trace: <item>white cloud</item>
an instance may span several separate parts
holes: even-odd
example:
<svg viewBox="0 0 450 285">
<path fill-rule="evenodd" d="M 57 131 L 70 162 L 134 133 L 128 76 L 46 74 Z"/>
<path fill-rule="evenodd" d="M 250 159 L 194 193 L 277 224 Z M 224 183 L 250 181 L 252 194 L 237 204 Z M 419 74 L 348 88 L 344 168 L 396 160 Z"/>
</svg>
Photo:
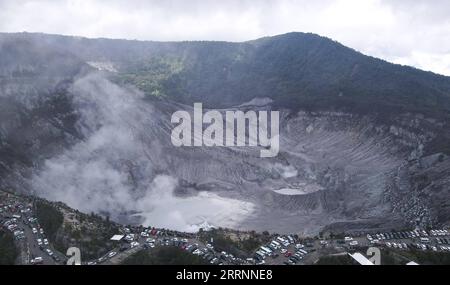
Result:
<svg viewBox="0 0 450 285">
<path fill-rule="evenodd" d="M 25 31 L 100 37 L 152 40 L 216 40 L 241 41 L 293 31 L 312 32 L 335 39 L 366 54 L 440 73 L 450 75 L 447 58 L 450 53 L 450 2 L 443 0 L 430 1 L 388 0 L 329 0 L 317 1 L 295 0 L 275 0 L 245 1 L 193 0 L 189 1 L 177 0 L 160 1 L 154 0 L 147 1 L 141 0 L 130 1 L 112 0 L 29 0 L 7 1 L 0 0 L 0 31 L 7 32 Z"/>
<path fill-rule="evenodd" d="M 427 70 L 431 70 L 437 73 L 444 74 L 449 74 L 450 68 L 450 53 L 444 54 L 445 55 L 430 54 L 419 52 L 413 51 L 411 54 L 405 57 L 394 58 L 392 62 L 404 65 L 410 65 L 415 66 L 421 69 Z"/>
</svg>

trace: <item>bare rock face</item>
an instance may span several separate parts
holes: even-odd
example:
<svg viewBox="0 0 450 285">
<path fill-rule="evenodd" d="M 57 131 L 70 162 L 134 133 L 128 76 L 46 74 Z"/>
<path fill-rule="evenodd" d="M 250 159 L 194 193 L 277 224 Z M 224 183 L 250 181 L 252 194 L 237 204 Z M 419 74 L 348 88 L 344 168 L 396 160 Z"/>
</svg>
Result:
<svg viewBox="0 0 450 285">
<path fill-rule="evenodd" d="M 281 110 L 280 154 L 273 158 L 260 158 L 258 149 L 246 147 L 174 147 L 170 141 L 170 116 L 174 111 L 191 107 L 164 101 L 147 101 L 138 91 L 117 86 L 102 76 L 93 74 L 79 79 L 67 88 L 66 98 L 70 101 L 70 113 L 76 114 L 77 119 L 73 126 L 79 138 L 67 141 L 67 147 L 58 150 L 48 158 L 38 160 L 29 170 L 33 174 L 24 178 L 27 190 L 53 200 L 60 200 L 86 212 L 96 211 L 124 221 L 160 225 L 161 220 L 180 230 L 197 230 L 196 225 L 206 222 L 215 226 L 224 226 L 247 230 L 282 232 L 316 233 L 325 228 L 337 231 L 352 231 L 445 223 L 448 209 L 438 197 L 447 195 L 445 188 L 446 177 L 438 175 L 448 171 L 447 156 L 438 154 L 422 158 L 422 146 L 434 138 L 432 129 L 426 129 L 427 121 L 410 115 L 399 116 L 398 125 L 385 126 L 378 123 L 374 117 L 332 112 L 307 113 L 302 111 L 293 114 L 287 110 Z M 58 127 L 55 135 L 61 132 L 69 137 L 67 128 Z M 270 104 L 259 108 L 272 109 Z M 36 144 L 42 144 L 38 136 Z"/>
</svg>

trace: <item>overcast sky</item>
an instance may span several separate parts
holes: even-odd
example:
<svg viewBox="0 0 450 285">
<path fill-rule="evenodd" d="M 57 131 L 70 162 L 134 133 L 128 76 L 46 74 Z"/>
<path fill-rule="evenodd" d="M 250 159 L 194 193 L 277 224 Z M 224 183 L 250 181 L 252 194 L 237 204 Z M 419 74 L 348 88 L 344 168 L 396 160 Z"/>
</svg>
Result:
<svg viewBox="0 0 450 285">
<path fill-rule="evenodd" d="M 366 54 L 382 58 L 392 62 L 410 65 L 450 76 L 450 1 L 446 0 L 307 0 L 155 0 L 15 0 L 0 0 L 0 32 L 40 32 L 71 35 L 148 40 L 215 40 L 242 41 L 294 31 L 315 33 L 329 37 Z"/>
</svg>

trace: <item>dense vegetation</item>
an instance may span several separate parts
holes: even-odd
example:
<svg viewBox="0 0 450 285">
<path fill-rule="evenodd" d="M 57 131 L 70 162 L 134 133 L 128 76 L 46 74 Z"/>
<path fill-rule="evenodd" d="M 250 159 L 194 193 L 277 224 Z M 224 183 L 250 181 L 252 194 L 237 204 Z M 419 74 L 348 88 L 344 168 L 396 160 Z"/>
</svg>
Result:
<svg viewBox="0 0 450 285">
<path fill-rule="evenodd" d="M 18 255 L 18 250 L 16 246 L 15 247 L 14 239 L 11 233 L 4 231 L 0 229 L 0 265 L 13 265 Z"/>
<path fill-rule="evenodd" d="M 64 225 L 58 235 L 55 245 L 57 249 L 63 252 L 67 250 L 67 248 L 74 246 L 80 248 L 83 260 L 90 260 L 98 258 L 118 245 L 110 239 L 113 235 L 119 233 L 119 228 L 116 224 L 100 216 L 93 213 L 89 215 L 78 212 L 72 213 L 77 223 L 76 225 L 66 224 Z"/>
<path fill-rule="evenodd" d="M 327 255 L 329 256 L 324 256 L 320 257 L 318 261 L 314 264 L 319 265 L 357 265 L 357 264 L 350 256 L 346 255 Z"/>
<path fill-rule="evenodd" d="M 208 263 L 200 257 L 192 254 L 188 252 L 177 247 L 170 246 L 168 247 L 158 247 L 151 250 L 142 250 L 132 255 L 124 260 L 122 264 L 127 265 L 204 265 Z"/>
<path fill-rule="evenodd" d="M 395 114 L 401 112 L 419 112 L 441 117 L 447 115 L 450 110 L 450 78 L 404 66 L 396 65 L 371 57 L 366 56 L 329 39 L 312 34 L 298 33 L 291 33 L 240 43 L 212 42 L 149 42 L 97 39 L 85 39 L 37 34 L 0 34 L 0 38 L 22 43 L 29 40 L 31 46 L 39 42 L 40 50 L 45 48 L 67 53 L 80 58 L 81 62 L 92 61 L 111 61 L 117 70 L 115 76 L 116 80 L 136 86 L 150 96 L 164 96 L 187 103 L 202 102 L 209 107 L 219 107 L 242 103 L 257 97 L 268 97 L 273 99 L 276 105 L 292 109 L 342 109 L 354 112 L 367 113 Z M 65 61 L 59 60 L 59 66 Z"/>
<path fill-rule="evenodd" d="M 419 113 L 444 121 L 443 131 L 450 125 L 450 78 L 409 67 L 397 65 L 362 54 L 329 39 L 312 34 L 292 33 L 240 43 L 214 42 L 151 42 L 99 39 L 88 39 L 39 34 L 0 34 L 0 40 L 4 43 L 0 51 L 6 58 L 15 58 L 0 64 L 0 74 L 10 72 L 15 62 L 25 66 L 33 66 L 33 74 L 12 74 L 14 80 L 31 77 L 60 78 L 64 82 L 70 82 L 76 74 L 94 69 L 85 62 L 107 62 L 113 64 L 115 71 L 107 74 L 114 82 L 135 86 L 144 92 L 149 100 L 165 98 L 188 104 L 201 101 L 206 107 L 217 108 L 240 104 L 256 97 L 267 97 L 273 99 L 275 108 L 286 108 L 293 111 L 300 110 L 312 111 L 337 110 L 360 114 L 372 114 L 387 125 L 395 121 L 398 114 L 406 112 Z M 445 131 L 424 149 L 427 154 L 439 152 L 450 154 L 450 136 Z M 26 159 L 32 155 L 23 155 L 24 151 L 11 149 L 23 140 L 0 147 L 0 154 L 14 162 L 32 163 Z M 74 116 L 64 122 L 64 128 L 77 137 L 73 127 Z M 31 144 L 25 141 L 22 146 L 26 152 Z M 0 167 L 0 175 L 7 170 Z M 64 84 L 58 87 L 63 90 Z"/>
<path fill-rule="evenodd" d="M 41 201 L 37 201 L 36 204 L 36 215 L 41 226 L 44 230 L 47 236 L 50 241 L 55 242 L 56 240 L 56 236 L 57 232 L 61 227 L 63 223 L 64 218 L 62 213 L 53 205 L 49 203 Z"/>
</svg>

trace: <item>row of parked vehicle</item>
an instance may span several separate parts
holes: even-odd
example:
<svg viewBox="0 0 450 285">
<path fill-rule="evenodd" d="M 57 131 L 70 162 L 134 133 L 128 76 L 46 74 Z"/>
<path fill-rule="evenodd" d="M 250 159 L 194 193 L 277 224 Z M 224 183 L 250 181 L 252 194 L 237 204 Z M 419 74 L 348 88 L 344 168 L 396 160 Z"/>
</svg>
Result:
<svg viewBox="0 0 450 285">
<path fill-rule="evenodd" d="M 413 246 L 418 249 L 426 251 L 424 250 L 428 250 L 437 251 L 439 250 L 444 251 L 450 251 L 450 246 L 446 246 L 442 245 L 438 246 L 427 244 L 419 243 L 415 243 L 417 244 L 411 244 L 411 246 Z"/>
<path fill-rule="evenodd" d="M 254 258 L 256 260 L 256 264 L 265 264 L 266 257 L 278 258 L 280 254 L 285 256 L 288 259 L 283 263 L 291 265 L 298 263 L 308 252 L 304 248 L 305 246 L 299 243 L 295 244 L 297 242 L 294 237 L 290 235 L 286 236 L 279 236 L 272 240 L 266 245 L 260 247 L 255 253 Z M 294 245 L 295 243 L 294 249 L 289 250 L 289 246 Z"/>
<path fill-rule="evenodd" d="M 224 251 L 219 253 L 214 250 L 214 246 L 208 243 L 205 247 L 203 247 L 196 243 L 187 245 L 185 245 L 180 248 L 187 250 L 193 254 L 201 257 L 211 264 L 216 265 L 222 265 L 226 263 L 231 264 L 241 264 L 242 260 L 233 256 L 233 255 Z M 186 241 L 188 240 L 183 240 Z"/>
<path fill-rule="evenodd" d="M 23 229 L 20 229 L 17 224 L 17 218 L 7 219 L 3 224 L 3 227 L 10 231 L 12 233 L 13 233 L 15 239 L 17 240 L 21 240 L 25 238 L 25 235 Z"/>
<path fill-rule="evenodd" d="M 412 231 L 392 232 L 391 232 L 372 234 L 367 234 L 367 238 L 369 241 L 378 240 L 404 239 L 408 239 L 424 237 L 435 236 L 444 236 L 449 235 L 449 231 L 447 230 L 432 230 L 428 232 L 424 230 L 416 230 Z"/>
<path fill-rule="evenodd" d="M 390 248 L 405 249 L 405 250 L 408 249 L 408 245 L 406 243 L 386 242 L 386 246 Z"/>
<path fill-rule="evenodd" d="M 29 207 L 22 212 L 24 215 L 22 219 L 22 222 L 30 228 L 36 239 L 36 242 L 39 248 L 42 252 L 46 254 L 50 257 L 56 262 L 60 262 L 60 260 L 56 254 L 50 249 L 50 244 L 47 238 L 46 237 L 44 230 L 39 224 L 37 218 L 32 215 L 32 211 Z M 38 258 L 37 256 L 37 260 L 40 260 L 39 256 Z M 36 262 L 36 257 L 35 259 L 34 257 L 34 262 Z"/>
<path fill-rule="evenodd" d="M 52 258 L 55 262 L 60 262 L 60 259 L 56 255 L 49 247 L 49 242 L 45 235 L 43 228 L 40 227 L 37 218 L 33 216 L 31 205 L 25 205 L 21 203 L 13 203 L 8 207 L 9 211 L 13 212 L 12 218 L 9 222 L 11 228 L 18 228 L 19 223 L 29 227 L 35 238 L 36 243 L 39 248 L 42 252 Z M 14 236 L 19 240 L 26 238 L 24 228 L 14 231 Z M 31 264 L 39 264 L 43 263 L 43 258 L 40 256 L 34 256 L 30 261 Z"/>
</svg>

